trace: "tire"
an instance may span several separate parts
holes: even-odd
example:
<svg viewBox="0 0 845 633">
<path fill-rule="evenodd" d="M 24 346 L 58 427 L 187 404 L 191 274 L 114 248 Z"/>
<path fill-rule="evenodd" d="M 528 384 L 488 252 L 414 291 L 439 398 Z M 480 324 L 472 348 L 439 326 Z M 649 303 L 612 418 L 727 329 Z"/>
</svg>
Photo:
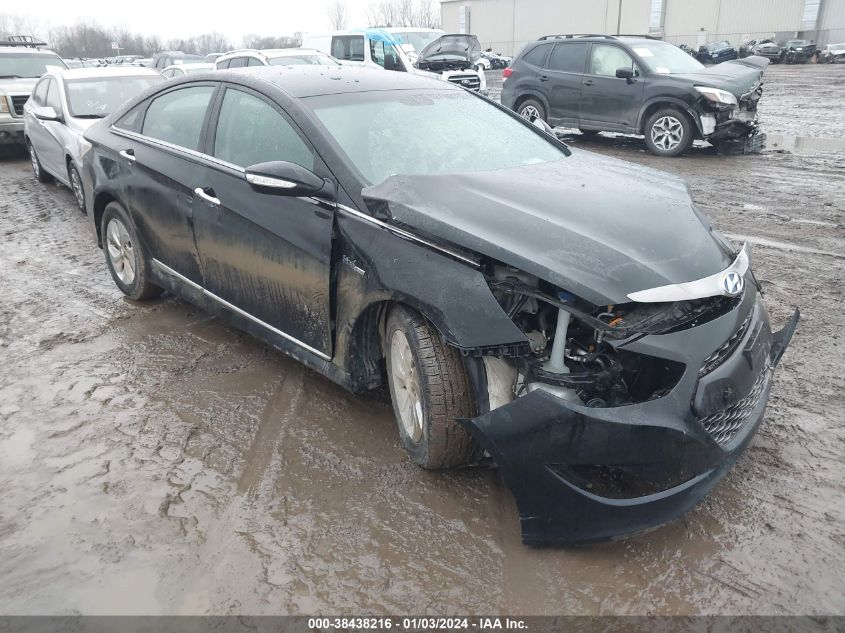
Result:
<svg viewBox="0 0 845 633">
<path fill-rule="evenodd" d="M 73 193 L 78 207 L 82 213 L 86 213 L 84 191 L 80 175 L 76 167 L 71 163 L 68 164 L 68 175 L 72 193 Z"/>
<path fill-rule="evenodd" d="M 537 99 L 531 98 L 527 98 L 521 102 L 516 110 L 517 114 L 530 121 L 534 117 L 539 118 L 548 123 L 546 116 L 545 108 Z"/>
<path fill-rule="evenodd" d="M 118 202 L 111 202 L 106 207 L 102 218 L 101 229 L 105 259 L 115 284 L 129 298 L 140 301 L 156 298 L 164 290 L 151 282 L 150 267 L 150 258 L 143 244 L 138 238 L 135 226 L 125 209 Z"/>
<path fill-rule="evenodd" d="M 428 321 L 418 313 L 402 306 L 395 306 L 389 314 L 386 325 L 384 345 L 389 387 L 401 443 L 413 461 L 425 469 L 441 469 L 465 464 L 478 454 L 477 445 L 471 435 L 456 422 L 456 418 L 471 417 L 476 414 L 468 377 L 459 353 L 445 343 Z"/>
<path fill-rule="evenodd" d="M 644 126 L 645 141 L 649 151 L 658 156 L 673 157 L 682 154 L 688 150 L 695 138 L 695 129 L 688 116 L 673 108 L 662 108 L 651 115 L 647 120 Z"/>
<path fill-rule="evenodd" d="M 41 183 L 50 183 L 55 179 L 48 173 L 44 169 L 31 142 L 27 142 L 27 148 L 29 152 L 32 169 L 33 169 L 33 173 L 37 181 Z"/>
</svg>

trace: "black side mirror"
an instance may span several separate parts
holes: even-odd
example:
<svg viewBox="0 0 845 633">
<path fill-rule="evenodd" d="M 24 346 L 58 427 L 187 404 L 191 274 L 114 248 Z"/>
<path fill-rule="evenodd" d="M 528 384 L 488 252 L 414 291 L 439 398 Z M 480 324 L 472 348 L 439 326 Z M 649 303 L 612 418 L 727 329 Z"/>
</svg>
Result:
<svg viewBox="0 0 845 633">
<path fill-rule="evenodd" d="M 615 72 L 616 77 L 625 79 L 629 83 L 633 83 L 634 76 L 634 72 L 632 68 L 622 67 L 624 68 L 618 68 Z"/>
<path fill-rule="evenodd" d="M 323 197 L 333 197 L 333 187 L 311 171 L 297 164 L 285 161 L 275 161 L 252 165 L 245 170 L 245 178 L 252 188 L 262 193 L 294 197 L 309 196 L 321 193 Z"/>
</svg>

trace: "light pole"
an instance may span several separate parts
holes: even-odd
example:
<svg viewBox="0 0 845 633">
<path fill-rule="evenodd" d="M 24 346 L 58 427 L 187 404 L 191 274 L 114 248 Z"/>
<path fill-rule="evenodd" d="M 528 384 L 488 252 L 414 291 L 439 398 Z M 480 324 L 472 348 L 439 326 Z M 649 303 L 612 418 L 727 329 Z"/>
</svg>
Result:
<svg viewBox="0 0 845 633">
<path fill-rule="evenodd" d="M 622 0 L 618 0 L 618 8 L 617 25 L 617 29 L 616 36 L 620 35 L 621 29 L 621 20 L 622 4 Z"/>
</svg>

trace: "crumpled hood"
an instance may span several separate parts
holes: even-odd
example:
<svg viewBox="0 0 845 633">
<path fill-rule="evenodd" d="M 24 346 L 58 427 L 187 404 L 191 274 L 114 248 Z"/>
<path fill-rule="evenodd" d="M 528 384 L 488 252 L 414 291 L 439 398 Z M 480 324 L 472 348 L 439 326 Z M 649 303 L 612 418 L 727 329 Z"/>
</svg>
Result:
<svg viewBox="0 0 845 633">
<path fill-rule="evenodd" d="M 476 36 L 460 34 L 447 34 L 433 41 L 423 48 L 417 59 L 417 64 L 424 68 L 430 65 L 462 61 L 471 63 L 478 60 L 481 55 L 481 46 Z"/>
<path fill-rule="evenodd" d="M 699 279 L 725 269 L 733 259 L 727 248 L 713 236 L 709 226 L 694 208 L 683 181 L 666 173 L 574 149 L 571 157 L 553 162 L 494 171 L 456 174 L 392 176 L 380 184 L 363 189 L 362 194 L 371 212 L 377 217 L 434 240 L 466 248 L 532 274 L 597 305 L 624 303 L 629 293 L 653 287 Z"/>
<path fill-rule="evenodd" d="M 738 60 L 732 60 L 704 68 L 697 72 L 673 74 L 672 77 L 682 78 L 693 82 L 694 84 L 722 89 L 730 92 L 739 98 L 753 89 L 756 83 L 761 80 L 765 69 L 769 65 L 769 60 L 760 56 L 751 56 Z"/>
</svg>

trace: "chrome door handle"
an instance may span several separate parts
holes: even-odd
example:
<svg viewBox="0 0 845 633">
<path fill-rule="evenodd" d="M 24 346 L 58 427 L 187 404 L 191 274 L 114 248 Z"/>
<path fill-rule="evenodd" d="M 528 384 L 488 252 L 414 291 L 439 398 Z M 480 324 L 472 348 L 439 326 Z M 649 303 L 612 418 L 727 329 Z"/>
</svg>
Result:
<svg viewBox="0 0 845 633">
<path fill-rule="evenodd" d="M 202 188 L 198 187 L 194 190 L 194 194 L 206 202 L 213 205 L 218 206 L 221 204 L 219 199 L 208 194 L 202 189 Z"/>
<path fill-rule="evenodd" d="M 134 150 L 122 150 L 118 153 L 121 157 L 132 163 L 136 161 L 136 157 L 134 155 Z"/>
</svg>

